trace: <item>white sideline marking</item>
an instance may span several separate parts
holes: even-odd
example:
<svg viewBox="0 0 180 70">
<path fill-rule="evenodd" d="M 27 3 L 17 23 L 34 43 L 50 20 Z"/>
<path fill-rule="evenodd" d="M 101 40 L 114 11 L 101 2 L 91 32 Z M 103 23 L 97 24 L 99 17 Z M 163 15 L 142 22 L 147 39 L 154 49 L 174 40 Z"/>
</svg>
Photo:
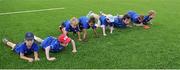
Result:
<svg viewBox="0 0 180 70">
<path fill-rule="evenodd" d="M 48 9 L 44 9 L 34 10 L 22 11 L 12 12 L 0 13 L 0 15 L 8 15 L 13 14 L 26 13 L 39 12 L 52 10 L 57 10 L 64 9 L 66 8 L 50 8 Z"/>
</svg>

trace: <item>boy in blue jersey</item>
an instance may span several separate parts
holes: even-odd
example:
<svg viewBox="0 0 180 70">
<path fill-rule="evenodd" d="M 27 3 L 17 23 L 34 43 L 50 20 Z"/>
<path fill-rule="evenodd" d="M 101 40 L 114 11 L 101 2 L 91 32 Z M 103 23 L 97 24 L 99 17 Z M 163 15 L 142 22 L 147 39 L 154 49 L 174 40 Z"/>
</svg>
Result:
<svg viewBox="0 0 180 70">
<path fill-rule="evenodd" d="M 46 38 L 43 40 L 40 38 L 36 36 L 35 35 L 35 40 L 40 43 L 41 43 L 42 49 L 45 50 L 45 53 L 47 60 L 52 61 L 53 61 L 57 58 L 53 57 L 50 57 L 49 52 L 54 52 L 54 53 L 62 51 L 65 47 L 67 47 L 70 42 L 72 43 L 72 50 L 73 48 L 72 52 L 75 53 L 77 52 L 74 40 L 73 40 L 65 35 L 63 34 L 59 36 L 58 39 L 54 37 L 50 36 Z"/>
<path fill-rule="evenodd" d="M 93 29 L 95 36 L 97 36 L 97 32 L 96 31 L 97 26 L 96 23 L 95 25 L 96 21 L 94 17 L 87 18 L 89 17 L 83 16 L 79 18 L 79 25 L 80 29 L 83 33 L 83 39 L 85 42 L 87 35 L 87 29 L 89 29 L 91 27 Z"/>
<path fill-rule="evenodd" d="M 107 36 L 106 31 L 106 29 L 109 25 L 110 29 L 110 33 L 114 32 L 113 31 L 113 27 L 114 17 L 113 16 L 109 14 L 105 14 L 101 12 L 100 11 L 100 15 L 96 14 L 91 11 L 86 15 L 88 16 L 92 16 L 96 18 L 100 23 L 101 29 L 102 27 L 103 35 L 106 36 Z"/>
<path fill-rule="evenodd" d="M 25 35 L 25 39 L 23 43 L 17 44 L 13 43 L 9 41 L 5 38 L 3 39 L 3 43 L 11 47 L 13 51 L 20 55 L 20 58 L 26 60 L 30 61 L 28 62 L 33 62 L 35 59 L 35 61 L 39 61 L 40 60 L 38 56 L 38 46 L 34 41 L 34 37 L 33 33 L 29 32 L 28 31 Z M 26 55 L 30 55 L 31 54 L 34 53 L 34 58 L 27 57 Z"/>
<path fill-rule="evenodd" d="M 128 14 L 131 18 L 131 19 L 134 24 L 134 25 L 138 26 L 142 26 L 146 29 L 147 29 L 151 28 L 148 26 L 148 24 L 155 16 L 155 12 L 156 11 L 150 10 L 147 16 L 137 14 L 137 13 L 133 11 L 129 11 Z"/>
<path fill-rule="evenodd" d="M 104 37 L 105 35 L 106 37 L 106 29 L 109 25 L 110 29 L 110 31 L 111 35 L 113 31 L 113 27 L 114 17 L 111 15 L 100 15 L 100 18 L 99 18 L 101 25 Z"/>
<path fill-rule="evenodd" d="M 131 20 L 129 15 L 125 14 L 127 15 L 125 15 L 121 18 L 120 16 L 116 16 L 114 19 L 114 23 L 113 21 L 114 27 L 120 28 L 124 28 L 129 27 L 131 26 L 129 24 Z"/>
<path fill-rule="evenodd" d="M 69 32 L 73 32 L 73 34 L 77 33 L 78 35 L 78 40 L 81 41 L 81 38 L 80 31 L 78 23 L 79 23 L 78 19 L 75 17 L 74 17 L 70 20 L 68 20 L 64 22 L 61 24 L 60 24 L 59 28 L 62 33 L 66 35 L 68 35 Z"/>
</svg>

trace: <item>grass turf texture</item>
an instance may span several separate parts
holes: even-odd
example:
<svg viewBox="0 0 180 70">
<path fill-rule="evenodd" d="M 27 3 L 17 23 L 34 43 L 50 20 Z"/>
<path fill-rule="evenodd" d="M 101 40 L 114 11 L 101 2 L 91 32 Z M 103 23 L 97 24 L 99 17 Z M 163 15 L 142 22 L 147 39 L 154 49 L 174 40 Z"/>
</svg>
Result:
<svg viewBox="0 0 180 70">
<path fill-rule="evenodd" d="M 119 14 L 123 14 L 130 10 L 134 10 L 142 14 L 146 13 L 149 10 L 153 9 L 157 11 L 157 15 L 153 23 L 152 28 L 148 30 L 143 30 L 145 29 L 139 27 L 135 27 L 128 29 L 123 29 L 121 30 L 115 29 L 114 33 L 110 35 L 109 32 L 107 37 L 103 37 L 100 28 L 98 31 L 101 37 L 95 39 L 92 34 L 92 30 L 88 30 L 88 35 L 89 39 L 88 42 L 76 42 L 78 52 L 74 56 L 71 52 L 71 48 L 70 46 L 60 53 L 50 54 L 58 59 L 52 62 L 46 60 L 44 52 L 40 49 L 39 53 L 41 61 L 30 63 L 26 61 L 20 59 L 18 55 L 11 51 L 7 46 L 0 42 L 0 68 L 61 68 L 180 68 L 180 39 L 180 30 L 179 26 L 180 10 L 179 8 L 180 0 L 0 0 L 0 13 L 6 12 L 41 9 L 60 7 L 64 7 L 64 10 L 59 10 L 49 11 L 30 13 L 14 14 L 10 15 L 0 15 L 0 40 L 4 37 L 8 37 L 13 42 L 17 43 L 23 40 L 25 32 L 30 31 L 39 37 L 44 38 L 50 35 L 56 37 L 60 34 L 58 31 L 58 27 L 59 23 L 74 16 L 79 17 L 87 14 L 91 10 L 97 13 L 100 11 L 104 11 L 106 13 Z"/>
</svg>

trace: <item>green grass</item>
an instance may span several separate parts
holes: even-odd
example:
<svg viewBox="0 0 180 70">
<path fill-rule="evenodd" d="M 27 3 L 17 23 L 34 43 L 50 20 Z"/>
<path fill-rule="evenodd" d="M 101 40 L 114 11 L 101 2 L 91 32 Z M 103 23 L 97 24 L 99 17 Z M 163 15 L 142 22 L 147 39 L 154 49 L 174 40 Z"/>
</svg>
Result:
<svg viewBox="0 0 180 70">
<path fill-rule="evenodd" d="M 7 46 L 0 42 L 0 68 L 41 68 L 45 69 L 50 68 L 107 68 L 152 68 L 163 68 L 167 69 L 172 68 L 180 68 L 180 30 L 179 26 L 180 26 L 179 20 L 180 16 L 180 10 L 179 8 L 180 0 L 0 0 L 0 13 L 7 12 L 29 10 L 42 9 L 59 7 L 63 7 L 66 9 L 62 10 L 49 11 L 30 13 L 15 14 L 9 15 L 0 15 L 0 39 L 6 37 L 15 43 L 22 42 L 24 37 L 25 32 L 31 31 L 36 35 L 42 38 L 44 38 L 50 35 L 56 37 L 61 33 L 58 30 L 58 25 L 64 20 L 69 19 L 74 16 L 79 17 L 85 15 L 91 10 L 97 13 L 100 11 L 104 11 L 106 13 L 119 14 L 123 14 L 130 10 L 134 10 L 142 14 L 146 14 L 148 10 L 153 9 L 157 11 L 157 15 L 153 23 L 152 28 L 148 30 L 143 30 L 145 29 L 139 27 L 135 27 L 127 29 L 123 29 L 121 30 L 115 29 L 114 33 L 110 35 L 109 32 L 107 37 L 103 37 L 100 28 L 98 31 L 101 37 L 95 39 L 92 34 L 92 30 L 89 30 L 88 33 L 89 38 L 88 42 L 78 42 L 76 39 L 77 50 L 78 48 L 78 53 L 74 55 L 71 52 L 71 46 L 70 46 L 60 53 L 52 53 L 51 55 L 56 57 L 57 59 L 56 61 L 50 62 L 46 60 L 44 52 L 40 49 L 39 53 L 41 61 L 30 63 L 26 61 L 20 59 L 18 55 L 11 51 Z"/>
</svg>

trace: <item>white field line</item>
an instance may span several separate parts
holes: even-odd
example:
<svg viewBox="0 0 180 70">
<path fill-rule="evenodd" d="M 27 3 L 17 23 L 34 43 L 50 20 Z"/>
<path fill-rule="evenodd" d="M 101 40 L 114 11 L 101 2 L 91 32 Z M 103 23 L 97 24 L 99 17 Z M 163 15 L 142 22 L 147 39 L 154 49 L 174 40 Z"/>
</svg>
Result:
<svg viewBox="0 0 180 70">
<path fill-rule="evenodd" d="M 50 9 L 45 9 L 33 10 L 21 11 L 14 12 L 10 12 L 0 13 L 0 15 L 6 15 L 15 14 L 26 13 L 39 12 L 46 11 L 55 10 L 66 9 L 64 8 L 48 8 Z"/>
</svg>

